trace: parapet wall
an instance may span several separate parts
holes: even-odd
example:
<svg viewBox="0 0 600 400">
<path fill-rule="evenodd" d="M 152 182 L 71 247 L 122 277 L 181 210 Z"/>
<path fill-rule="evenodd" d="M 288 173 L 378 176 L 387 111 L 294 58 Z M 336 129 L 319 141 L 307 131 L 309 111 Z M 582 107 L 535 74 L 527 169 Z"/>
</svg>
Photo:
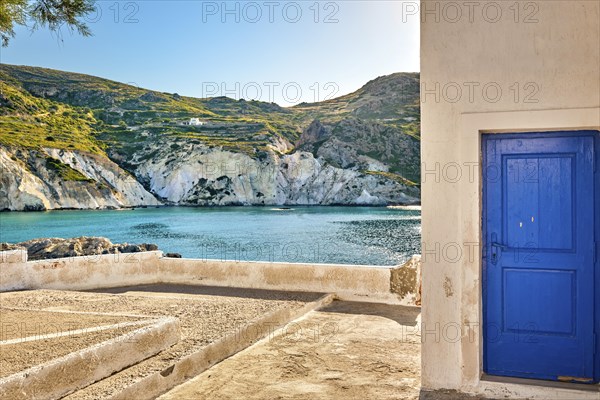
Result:
<svg viewBox="0 0 600 400">
<path fill-rule="evenodd" d="M 411 305 L 419 302 L 420 262 L 417 255 L 401 267 L 358 266 L 333 264 L 313 264 L 231 261 L 165 258 L 161 251 L 63 258 L 50 260 L 28 261 L 26 250 L 0 252 L 0 291 L 7 291 L 35 289 L 85 290 L 114 287 L 164 283 L 192 284 L 274 290 L 332 293 L 343 300 L 381 302 Z"/>
<path fill-rule="evenodd" d="M 0 291 L 8 291 L 34 289 L 85 290 L 101 288 L 158 283 L 159 260 L 162 256 L 162 252 L 158 251 L 134 253 L 122 253 L 103 255 L 74 257 L 32 261 L 27 261 L 27 253 L 23 250 L 0 252 Z"/>
</svg>

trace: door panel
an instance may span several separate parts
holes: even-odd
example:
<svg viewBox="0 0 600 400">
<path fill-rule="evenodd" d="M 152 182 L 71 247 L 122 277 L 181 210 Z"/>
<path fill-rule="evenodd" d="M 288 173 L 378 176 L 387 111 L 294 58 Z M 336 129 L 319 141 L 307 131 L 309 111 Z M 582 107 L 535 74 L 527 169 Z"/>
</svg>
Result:
<svg viewBox="0 0 600 400">
<path fill-rule="evenodd" d="M 576 272 L 567 270 L 541 270 L 521 268 L 504 268 L 504 288 L 503 292 L 504 304 L 503 326 L 509 331 L 517 334 L 521 332 L 561 335 L 576 335 L 575 321 Z M 530 302 L 525 306 L 519 302 L 519 297 L 510 294 L 519 292 L 528 293 L 535 296 L 535 300 Z M 561 293 L 561 302 L 556 302 L 556 293 Z M 548 306 L 552 304 L 552 312 L 548 312 Z"/>
<path fill-rule="evenodd" d="M 573 243 L 573 230 L 572 217 L 574 190 L 573 181 L 572 155 L 563 155 L 559 157 L 542 157 L 538 155 L 529 157 L 508 157 L 506 162 L 508 177 L 506 181 L 506 205 L 507 215 L 505 221 L 507 232 L 507 244 L 511 247 L 523 247 L 526 243 L 537 244 L 541 248 L 571 250 Z"/>
<path fill-rule="evenodd" d="M 484 166 L 484 304 L 484 371 L 489 374 L 543 379 L 593 382 L 595 374 L 595 307 L 594 303 L 595 255 L 595 153 L 594 149 L 597 132 L 584 131 L 566 133 L 485 135 L 483 142 Z"/>
</svg>

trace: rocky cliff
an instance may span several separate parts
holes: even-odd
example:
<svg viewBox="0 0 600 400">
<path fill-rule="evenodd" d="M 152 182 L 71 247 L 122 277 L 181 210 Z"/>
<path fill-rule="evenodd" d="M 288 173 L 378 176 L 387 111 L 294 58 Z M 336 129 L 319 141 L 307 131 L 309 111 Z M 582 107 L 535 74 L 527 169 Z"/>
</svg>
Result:
<svg viewBox="0 0 600 400">
<path fill-rule="evenodd" d="M 418 189 L 375 173 L 364 173 L 356 169 L 346 169 L 334 166 L 309 152 L 298 151 L 287 155 L 282 155 L 268 151 L 262 159 L 256 159 L 244 154 L 218 149 L 211 149 L 202 144 L 182 141 L 177 142 L 177 150 L 170 149 L 167 142 L 159 141 L 143 148 L 134 154 L 130 162 L 136 172 L 137 177 L 153 193 L 166 203 L 193 205 L 329 205 L 337 204 L 356 205 L 383 205 L 393 203 L 413 203 L 418 201 Z"/>
<path fill-rule="evenodd" d="M 0 64 L 0 210 L 85 209 L 165 205 L 378 205 L 415 203 L 419 201 L 418 74 L 395 74 L 371 81 L 357 92 L 321 103 L 305 104 L 285 109 L 275 104 L 224 98 L 198 99 L 151 91 L 89 76 L 44 69 Z M 185 124 L 192 117 L 201 118 L 205 124 L 196 127 Z"/>
<path fill-rule="evenodd" d="M 138 182 L 133 176 L 122 169 L 115 163 L 104 157 L 82 152 L 48 148 L 37 150 L 18 148 L 0 147 L 0 210 L 40 210 L 72 208 L 79 209 L 118 208 L 145 205 L 157 205 L 162 204 Z"/>
</svg>

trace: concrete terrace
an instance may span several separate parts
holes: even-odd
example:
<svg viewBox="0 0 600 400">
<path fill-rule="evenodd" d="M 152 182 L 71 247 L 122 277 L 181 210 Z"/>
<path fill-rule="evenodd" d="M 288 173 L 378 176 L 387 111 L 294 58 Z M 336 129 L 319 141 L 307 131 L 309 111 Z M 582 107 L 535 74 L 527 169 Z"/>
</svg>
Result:
<svg viewBox="0 0 600 400">
<path fill-rule="evenodd" d="M 233 263 L 205 260 L 167 259 L 159 252 L 49 260 L 28 262 L 24 252 L 4 252 L 0 264 L 0 305 L 2 318 L 0 344 L 0 398 L 20 399 L 43 398 L 78 400 L 103 399 L 209 399 L 301 399 L 418 399 L 420 384 L 420 308 L 414 305 L 418 298 L 419 265 L 414 259 L 401 268 L 259 263 Z"/>
<path fill-rule="evenodd" d="M 226 360 L 160 397 L 161 400 L 190 399 L 333 399 L 418 399 L 420 386 L 420 338 L 417 327 L 420 311 L 417 307 L 394 306 L 382 304 L 335 301 L 330 304 L 312 312 L 286 326 L 258 343 Z"/>
</svg>

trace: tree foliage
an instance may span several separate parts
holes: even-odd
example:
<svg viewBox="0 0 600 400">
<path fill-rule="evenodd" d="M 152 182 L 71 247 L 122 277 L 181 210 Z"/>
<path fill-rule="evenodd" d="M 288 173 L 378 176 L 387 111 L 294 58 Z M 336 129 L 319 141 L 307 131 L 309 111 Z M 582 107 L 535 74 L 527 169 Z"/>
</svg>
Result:
<svg viewBox="0 0 600 400">
<path fill-rule="evenodd" d="M 84 36 L 90 36 L 91 32 L 88 26 L 80 19 L 94 10 L 94 5 L 93 0 L 0 0 L 0 38 L 2 42 L 2 46 L 7 46 L 11 38 L 15 36 L 15 25 L 29 26 L 33 30 L 38 29 L 40 27 L 46 27 L 59 35 L 61 34 L 61 29 L 64 25 L 70 30 L 75 31 Z"/>
</svg>

